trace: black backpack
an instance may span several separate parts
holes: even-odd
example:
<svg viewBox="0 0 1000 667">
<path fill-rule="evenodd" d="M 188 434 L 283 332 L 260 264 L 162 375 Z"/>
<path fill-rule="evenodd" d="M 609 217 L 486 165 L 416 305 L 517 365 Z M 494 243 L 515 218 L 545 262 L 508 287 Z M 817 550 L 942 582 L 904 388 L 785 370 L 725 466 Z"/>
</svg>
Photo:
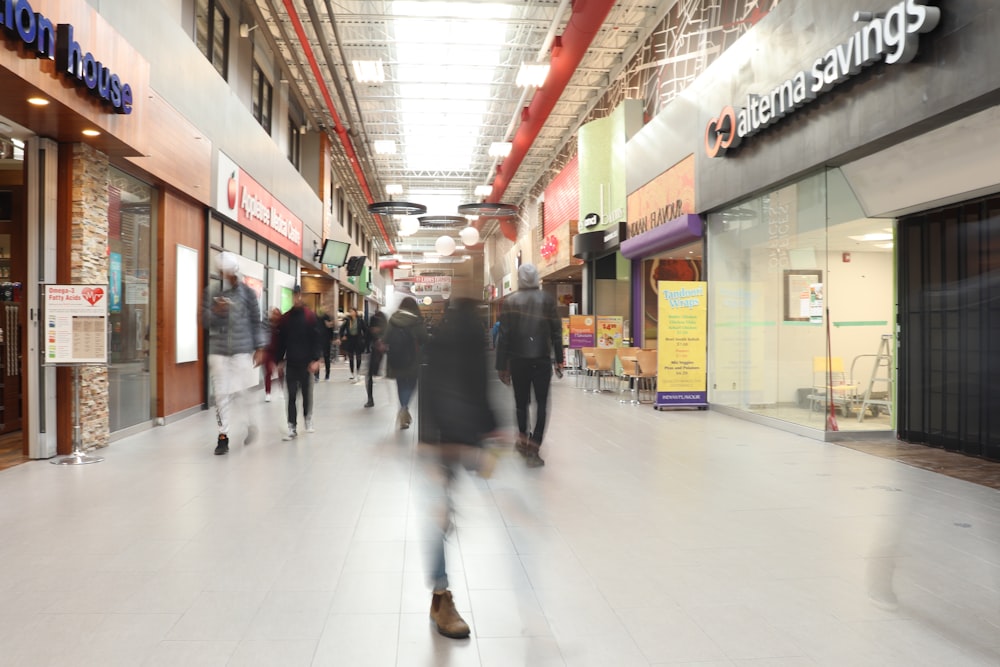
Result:
<svg viewBox="0 0 1000 667">
<path fill-rule="evenodd" d="M 410 368 L 416 365 L 417 354 L 416 341 L 409 327 L 391 326 L 385 339 L 388 348 L 387 357 L 389 365 L 394 369 Z"/>
</svg>

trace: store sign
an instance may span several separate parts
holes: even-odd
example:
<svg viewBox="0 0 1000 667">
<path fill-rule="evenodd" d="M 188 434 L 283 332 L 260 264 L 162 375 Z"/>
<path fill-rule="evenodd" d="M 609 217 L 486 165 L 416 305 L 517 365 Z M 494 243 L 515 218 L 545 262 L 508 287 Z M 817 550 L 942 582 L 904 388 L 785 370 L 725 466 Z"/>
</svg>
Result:
<svg viewBox="0 0 1000 667">
<path fill-rule="evenodd" d="M 727 106 L 707 124 L 704 137 L 704 147 L 708 157 L 723 157 L 728 150 L 738 147 L 742 140 L 757 133 L 859 73 L 862 69 L 884 59 L 887 64 L 911 62 L 919 48 L 919 34 L 929 32 L 937 26 L 940 19 L 940 8 L 926 6 L 926 0 L 903 0 L 881 15 L 866 19 L 871 14 L 858 12 L 854 14 L 854 21 L 868 20 L 866 24 L 842 43 L 815 59 L 810 69 L 801 71 L 763 95 L 748 94 L 745 107 Z"/>
<path fill-rule="evenodd" d="M 92 54 L 84 50 L 74 38 L 74 26 L 70 24 L 55 24 L 41 13 L 35 11 L 27 0 L 0 0 L 0 26 L 13 38 L 21 42 L 34 52 L 35 57 L 56 60 L 56 71 L 80 86 L 86 88 L 89 93 L 110 106 L 116 113 L 129 114 L 133 111 L 133 93 L 131 87 Z"/>
<path fill-rule="evenodd" d="M 695 191 L 695 161 L 693 153 L 668 169 L 659 176 L 633 193 L 628 198 L 628 238 L 633 238 L 681 216 L 694 211 Z"/>
<path fill-rule="evenodd" d="M 218 159 L 216 209 L 238 222 L 241 226 L 298 257 L 301 257 L 303 223 L 264 188 L 220 151 Z"/>
</svg>

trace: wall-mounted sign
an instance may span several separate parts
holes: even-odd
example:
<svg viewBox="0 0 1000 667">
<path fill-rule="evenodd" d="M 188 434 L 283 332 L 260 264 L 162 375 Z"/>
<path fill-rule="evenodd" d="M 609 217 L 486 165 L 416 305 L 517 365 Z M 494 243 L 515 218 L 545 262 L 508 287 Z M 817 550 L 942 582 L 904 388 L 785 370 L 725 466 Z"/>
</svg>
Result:
<svg viewBox="0 0 1000 667">
<path fill-rule="evenodd" d="M 56 61 L 56 71 L 111 107 L 116 113 L 131 114 L 133 107 L 133 93 L 131 87 L 92 54 L 84 50 L 74 38 L 74 26 L 70 24 L 54 24 L 49 18 L 34 10 L 28 0 L 0 0 L 0 25 L 10 38 L 21 42 L 32 51 L 36 57 Z"/>
<path fill-rule="evenodd" d="M 303 223 L 255 180 L 220 150 L 218 157 L 216 210 L 237 221 L 240 225 L 300 258 L 302 251 L 302 237 Z"/>
<path fill-rule="evenodd" d="M 887 64 L 911 62 L 919 48 L 919 34 L 934 30 L 940 19 L 940 8 L 925 5 L 928 0 L 902 0 L 887 11 L 884 16 L 858 12 L 854 13 L 854 20 L 867 22 L 845 41 L 814 60 L 810 69 L 801 71 L 763 94 L 748 94 L 745 107 L 727 106 L 706 125 L 704 140 L 706 154 L 710 157 L 722 157 L 729 150 L 740 145 L 742 140 L 757 133 L 857 74 L 864 68 L 884 59 Z"/>
<path fill-rule="evenodd" d="M 595 227 L 600 224 L 601 218 L 599 214 L 595 213 L 588 213 L 583 219 L 580 224 L 581 229 L 589 229 Z"/>
<path fill-rule="evenodd" d="M 695 192 L 695 161 L 693 153 L 667 170 L 628 197 L 628 237 L 632 238 L 686 214 L 694 212 Z"/>
</svg>

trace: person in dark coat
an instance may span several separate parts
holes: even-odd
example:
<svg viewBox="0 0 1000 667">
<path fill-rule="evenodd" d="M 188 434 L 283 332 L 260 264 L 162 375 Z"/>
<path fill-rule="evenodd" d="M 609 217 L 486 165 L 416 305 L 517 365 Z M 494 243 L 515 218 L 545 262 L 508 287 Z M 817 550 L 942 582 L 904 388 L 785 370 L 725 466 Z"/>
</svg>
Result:
<svg viewBox="0 0 1000 667">
<path fill-rule="evenodd" d="M 434 459 L 440 471 L 445 507 L 433 513 L 440 520 L 431 543 L 431 582 L 433 589 L 430 615 L 440 634 L 454 638 L 464 638 L 470 634 L 470 628 L 456 610 L 449 587 L 445 556 L 445 540 L 452 521 L 452 487 L 460 466 L 475 467 L 485 478 L 491 468 L 492 455 L 482 450 L 484 438 L 496 429 L 497 423 L 488 398 L 488 369 L 486 331 L 477 311 L 478 301 L 453 296 L 443 318 L 426 344 L 424 390 L 422 397 L 432 428 L 421 425 L 421 434 L 433 433 Z"/>
<path fill-rule="evenodd" d="M 425 322 L 420 312 L 419 306 L 413 297 L 407 296 L 402 301 L 398 309 L 391 315 L 385 338 L 387 349 L 387 376 L 396 379 L 400 408 L 397 418 L 397 424 L 400 429 L 408 429 L 412 421 L 408 408 L 419 377 L 421 349 L 428 338 Z"/>
<path fill-rule="evenodd" d="M 383 338 L 388 324 L 385 316 L 380 309 L 370 316 L 367 329 L 369 338 L 368 347 L 370 351 L 366 376 L 366 383 L 367 401 L 363 407 L 367 408 L 374 407 L 373 394 L 373 388 L 374 376 L 379 374 L 385 350 L 385 345 Z"/>
<path fill-rule="evenodd" d="M 350 370 L 350 379 L 355 382 L 361 373 L 361 362 L 368 336 L 367 329 L 364 319 L 360 317 L 356 308 L 351 308 L 340 329 L 341 347 L 349 360 Z"/>
<path fill-rule="evenodd" d="M 332 341 L 337 333 L 333 319 L 327 312 L 321 312 L 317 316 L 321 326 L 320 332 L 323 334 L 321 343 L 325 370 L 325 380 L 329 381 L 330 377 Z M 314 380 L 319 381 L 319 368 L 314 374 Z"/>
<path fill-rule="evenodd" d="M 281 317 L 277 329 L 277 342 L 275 346 L 276 361 L 284 362 L 286 387 L 288 430 L 285 440 L 290 440 L 297 437 L 297 409 L 296 405 L 297 393 L 301 390 L 303 401 L 303 414 L 305 422 L 305 431 L 309 433 L 313 432 L 312 414 L 313 394 L 313 375 L 318 369 L 322 353 L 321 346 L 324 339 L 317 316 L 303 302 L 300 285 L 295 285 L 294 290 L 294 306 Z"/>
</svg>

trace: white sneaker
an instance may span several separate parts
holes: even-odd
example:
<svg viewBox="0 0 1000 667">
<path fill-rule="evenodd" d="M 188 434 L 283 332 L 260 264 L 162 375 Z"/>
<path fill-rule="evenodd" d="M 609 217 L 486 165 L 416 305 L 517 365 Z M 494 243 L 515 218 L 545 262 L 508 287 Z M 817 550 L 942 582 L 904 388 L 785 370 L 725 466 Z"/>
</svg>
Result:
<svg viewBox="0 0 1000 667">
<path fill-rule="evenodd" d="M 288 431 L 287 436 L 283 437 L 283 441 L 289 441 L 295 439 L 297 436 L 297 432 L 296 425 L 292 424 L 288 424 Z"/>
<path fill-rule="evenodd" d="M 310 418 L 306 418 L 305 423 L 305 432 L 310 433 L 314 433 L 315 431 L 312 421 L 311 416 Z"/>
<path fill-rule="evenodd" d="M 265 396 L 265 402 L 271 402 L 271 395 L 270 393 L 266 393 Z"/>
</svg>

